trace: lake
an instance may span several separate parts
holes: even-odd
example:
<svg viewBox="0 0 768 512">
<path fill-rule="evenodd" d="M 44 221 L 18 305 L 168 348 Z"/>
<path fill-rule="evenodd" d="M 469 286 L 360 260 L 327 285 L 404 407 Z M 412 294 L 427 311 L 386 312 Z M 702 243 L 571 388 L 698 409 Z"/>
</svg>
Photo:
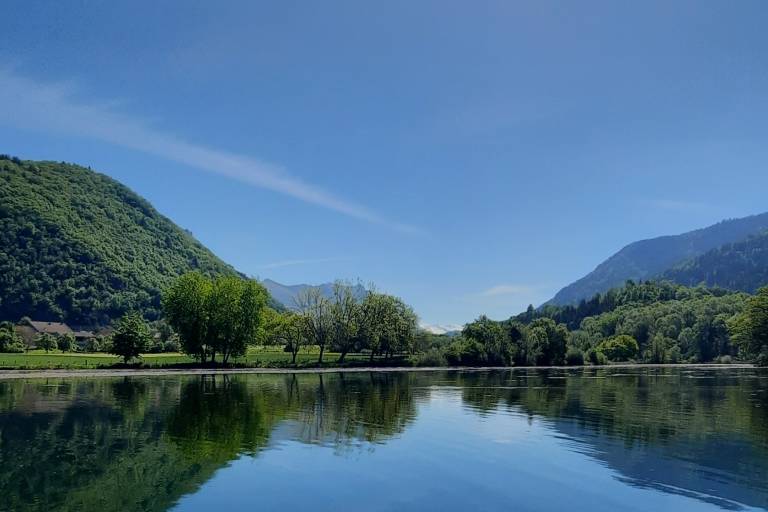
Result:
<svg viewBox="0 0 768 512">
<path fill-rule="evenodd" d="M 555 370 L 324 373 L 0 380 L 0 511 L 76 511 L 343 510 L 615 511 L 760 510 L 768 508 L 768 371 L 755 369 L 633 368 Z"/>
</svg>

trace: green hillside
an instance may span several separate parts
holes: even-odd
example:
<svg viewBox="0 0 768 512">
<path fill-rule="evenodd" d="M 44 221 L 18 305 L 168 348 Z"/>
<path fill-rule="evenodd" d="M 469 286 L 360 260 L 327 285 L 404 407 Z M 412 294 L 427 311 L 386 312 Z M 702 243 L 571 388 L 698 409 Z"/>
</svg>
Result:
<svg viewBox="0 0 768 512">
<path fill-rule="evenodd" d="M 0 160 L 0 320 L 18 320 L 23 315 L 42 320 L 63 320 L 76 325 L 102 325 L 130 310 L 140 310 L 149 320 L 159 316 L 160 293 L 175 277 L 189 270 L 197 269 L 207 274 L 235 274 L 236 270 L 219 259 L 190 235 L 158 212 L 145 200 L 115 180 L 80 166 L 64 163 L 28 161 L 2 156 Z"/>
</svg>

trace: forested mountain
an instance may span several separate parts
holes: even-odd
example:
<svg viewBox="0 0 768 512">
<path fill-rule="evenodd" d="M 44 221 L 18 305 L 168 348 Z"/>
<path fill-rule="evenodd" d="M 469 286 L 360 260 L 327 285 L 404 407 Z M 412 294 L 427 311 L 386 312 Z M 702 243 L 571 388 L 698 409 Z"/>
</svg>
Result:
<svg viewBox="0 0 768 512">
<path fill-rule="evenodd" d="M 622 285 L 627 280 L 639 281 L 657 277 L 676 266 L 690 259 L 695 258 L 726 244 L 737 243 L 768 229 L 768 213 L 737 219 L 727 220 L 705 228 L 674 236 L 666 236 L 635 242 L 625 247 L 602 263 L 593 271 L 586 276 L 560 290 L 547 304 L 562 305 L 575 304 L 584 299 L 591 299 L 594 295 Z M 677 281 L 675 275 L 671 274 L 667 278 Z M 727 261 L 722 257 L 721 262 Z"/>
<path fill-rule="evenodd" d="M 714 286 L 753 293 L 759 288 L 768 284 L 768 230 L 742 241 L 726 244 L 695 258 L 686 261 L 661 274 L 661 278 L 689 286 L 703 285 L 708 286 Z"/>
<path fill-rule="evenodd" d="M 41 320 L 60 320 L 79 325 L 102 325 L 130 310 L 138 310 L 151 320 L 159 315 L 160 293 L 173 279 L 185 272 L 196 269 L 206 274 L 236 274 L 235 270 L 218 258 L 186 232 L 158 212 L 145 200 L 115 180 L 77 165 L 53 162 L 23 161 L 5 156 L 0 158 L 0 320 L 16 320 L 25 315 Z"/>
<path fill-rule="evenodd" d="M 318 288 L 322 296 L 329 298 L 333 298 L 333 289 L 334 283 L 325 283 L 318 285 L 299 284 L 297 285 L 285 285 L 269 279 L 265 279 L 262 284 L 268 291 L 274 300 L 286 308 L 291 310 L 296 309 L 296 300 L 300 294 L 311 288 Z M 353 294 L 357 299 L 361 299 L 366 295 L 366 290 L 364 286 L 358 283 L 353 286 Z"/>
</svg>

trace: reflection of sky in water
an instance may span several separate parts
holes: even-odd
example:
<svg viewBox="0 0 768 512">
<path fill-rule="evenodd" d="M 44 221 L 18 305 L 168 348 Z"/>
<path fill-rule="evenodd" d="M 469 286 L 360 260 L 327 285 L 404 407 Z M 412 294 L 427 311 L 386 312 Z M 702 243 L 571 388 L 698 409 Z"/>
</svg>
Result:
<svg viewBox="0 0 768 512">
<path fill-rule="evenodd" d="M 256 458 L 242 457 L 220 471 L 195 494 L 181 499 L 178 511 L 209 510 L 218 507 L 240 510 L 255 499 L 260 508 L 300 510 L 502 510 L 677 511 L 723 509 L 748 510 L 752 508 L 705 491 L 719 477 L 719 485 L 711 486 L 715 493 L 736 482 L 731 474 L 711 475 L 693 462 L 666 456 L 660 448 L 626 445 L 620 440 L 601 436 L 572 418 L 554 420 L 526 413 L 519 407 L 500 406 L 488 411 L 463 403 L 464 386 L 430 386 L 428 399 L 420 402 L 416 419 L 404 432 L 384 442 L 341 452 L 330 446 L 308 445 L 288 439 L 279 440 Z M 765 500 L 765 494 L 747 490 L 743 495 L 754 500 Z M 521 386 L 505 386 L 513 390 Z"/>
<path fill-rule="evenodd" d="M 268 375 L 105 379 L 59 379 L 0 382 L 0 511 L 141 511 L 276 510 L 548 510 L 631 511 L 747 510 L 768 505 L 768 370 L 592 369 L 541 371 Z"/>
</svg>

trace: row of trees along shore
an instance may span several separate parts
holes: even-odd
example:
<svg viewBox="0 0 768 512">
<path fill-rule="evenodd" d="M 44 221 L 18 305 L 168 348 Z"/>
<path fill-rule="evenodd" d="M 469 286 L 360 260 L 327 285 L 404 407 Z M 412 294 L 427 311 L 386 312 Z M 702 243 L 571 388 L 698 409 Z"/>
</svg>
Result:
<svg viewBox="0 0 768 512">
<path fill-rule="evenodd" d="M 167 320 L 179 334 L 183 350 L 203 362 L 215 361 L 218 353 L 226 364 L 230 357 L 243 355 L 248 344 L 282 345 L 294 364 L 300 351 L 310 346 L 319 348 L 318 361 L 320 365 L 327 350 L 338 354 L 338 363 L 344 363 L 347 354 L 366 352 L 371 361 L 377 356 L 409 355 L 411 364 L 423 366 L 510 366 L 604 364 L 608 362 L 680 363 L 729 362 L 734 358 L 768 364 L 768 287 L 752 295 L 702 287 L 690 288 L 666 282 L 632 282 L 574 306 L 534 308 L 502 322 L 483 316 L 465 326 L 457 336 L 434 335 L 418 329 L 416 313 L 399 298 L 371 290 L 359 296 L 349 283 L 336 282 L 331 297 L 325 297 L 318 288 L 309 288 L 298 297 L 293 311 L 277 312 L 265 306 L 267 294 L 256 282 L 229 277 L 210 279 L 194 272 L 179 278 L 166 294 L 163 303 Z"/>
<path fill-rule="evenodd" d="M 501 322 L 481 316 L 454 335 L 434 335 L 418 328 L 417 317 L 412 308 L 396 297 L 370 289 L 364 292 L 347 282 L 337 281 L 329 298 L 318 288 L 309 288 L 300 295 L 291 311 L 277 311 L 269 307 L 269 294 L 259 282 L 234 276 L 208 277 L 195 271 L 179 277 L 163 294 L 162 307 L 165 318 L 149 327 L 139 313 L 129 313 L 115 323 L 113 335 L 101 341 L 101 349 L 122 356 L 126 362 L 159 345 L 182 351 L 202 363 L 226 363 L 245 355 L 249 346 L 281 345 L 294 365 L 301 351 L 317 351 L 317 364 L 322 364 L 328 351 L 338 356 L 337 364 L 344 364 L 349 354 L 363 354 L 372 362 L 377 357 L 391 364 L 410 364 L 418 366 L 511 366 L 605 364 L 609 362 L 672 363 L 729 362 L 734 359 L 768 366 L 768 286 L 753 295 L 703 287 L 690 288 L 666 282 L 629 283 L 574 306 L 532 308 Z M 25 346 L 9 322 L 0 323 L 0 352 L 22 352 Z M 71 350 L 72 340 L 42 335 L 37 343 L 41 348 Z"/>
<path fill-rule="evenodd" d="M 217 354 L 225 365 L 231 358 L 245 355 L 248 344 L 272 345 L 281 343 L 292 356 L 292 364 L 303 347 L 313 346 L 319 348 L 318 363 L 322 365 L 325 352 L 331 351 L 339 354 L 338 362 L 343 363 L 350 352 L 368 352 L 371 360 L 378 355 L 390 358 L 397 354 L 413 353 L 413 342 L 417 329 L 417 317 L 412 308 L 396 297 L 370 290 L 361 297 L 354 295 L 357 288 L 339 280 L 333 285 L 333 297 L 325 297 L 318 288 L 310 288 L 300 294 L 296 300 L 295 311 L 279 312 L 267 307 L 268 293 L 257 281 L 231 277 L 209 278 L 194 272 L 180 277 L 164 295 L 163 306 L 167 321 L 180 336 L 182 350 L 202 362 L 216 362 Z"/>
</svg>

